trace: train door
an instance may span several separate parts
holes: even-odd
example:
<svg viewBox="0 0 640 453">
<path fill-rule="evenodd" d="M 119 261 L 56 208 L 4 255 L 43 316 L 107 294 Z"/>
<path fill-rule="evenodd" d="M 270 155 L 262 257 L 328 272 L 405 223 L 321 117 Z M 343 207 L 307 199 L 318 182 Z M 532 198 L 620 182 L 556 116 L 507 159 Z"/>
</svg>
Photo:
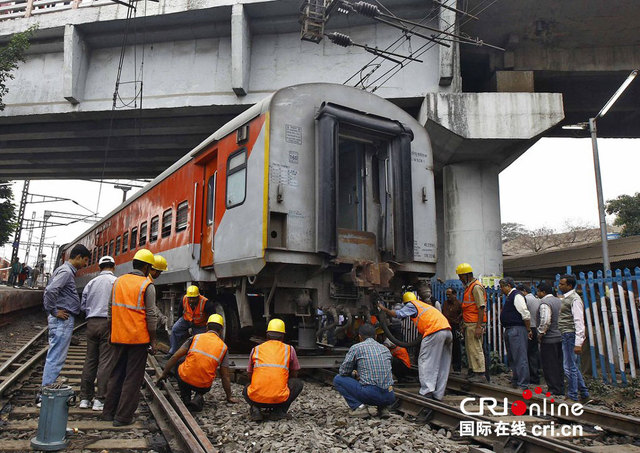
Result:
<svg viewBox="0 0 640 453">
<path fill-rule="evenodd" d="M 366 212 L 365 187 L 366 170 L 364 165 L 365 159 L 364 148 L 363 144 L 346 138 L 340 137 L 338 154 L 337 209 L 337 227 L 345 229 L 362 231 L 366 228 L 365 219 Z"/>
<path fill-rule="evenodd" d="M 204 206 L 202 218 L 202 231 L 200 263 L 201 267 L 206 267 L 213 266 L 214 260 L 214 238 L 216 226 L 216 218 L 215 213 L 216 209 L 217 183 L 218 169 L 217 148 L 207 155 L 208 158 L 204 164 L 204 177 L 203 192 Z"/>
</svg>

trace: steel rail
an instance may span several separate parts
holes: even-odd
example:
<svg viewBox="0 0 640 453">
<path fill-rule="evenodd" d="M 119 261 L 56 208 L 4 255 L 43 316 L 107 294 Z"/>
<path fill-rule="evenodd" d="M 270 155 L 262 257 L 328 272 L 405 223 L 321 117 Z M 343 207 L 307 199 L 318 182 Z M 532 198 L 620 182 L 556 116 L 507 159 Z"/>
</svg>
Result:
<svg viewBox="0 0 640 453">
<path fill-rule="evenodd" d="M 198 423 L 190 412 L 186 407 L 174 388 L 166 379 L 162 384 L 167 393 L 169 399 L 172 406 L 188 428 L 192 434 L 204 451 L 209 452 L 216 450 L 210 442 L 206 434 L 201 428 Z M 155 371 L 156 375 L 159 375 L 162 371 L 155 357 L 149 356 L 148 361 L 149 363 Z"/>
<path fill-rule="evenodd" d="M 45 356 L 48 350 L 48 346 L 45 346 L 33 356 L 6 378 L 0 385 L 0 397 L 4 395 L 6 391 L 40 359 Z M 74 332 L 82 328 L 86 325 L 85 321 L 74 328 Z M 22 354 L 27 350 L 25 349 Z"/>
<path fill-rule="evenodd" d="M 420 395 L 400 389 L 394 388 L 394 392 L 398 400 L 405 405 L 405 409 L 409 409 L 417 413 L 420 420 L 451 430 L 456 429 L 461 421 L 469 421 L 474 423 L 483 422 L 493 424 L 495 420 L 484 416 L 463 414 L 458 408 L 436 400 L 425 398 Z M 574 453 L 579 452 L 588 453 L 593 451 L 578 446 L 550 438 L 533 436 L 529 428 L 526 436 L 497 436 L 493 430 L 485 436 L 468 436 L 468 439 L 490 447 L 496 451 L 504 452 L 509 451 L 525 451 L 529 453 L 543 453 L 547 452 L 568 453 Z M 324 381 L 327 382 L 326 378 L 332 378 L 336 374 L 333 370 L 319 369 L 318 372 L 324 377 Z"/>
<path fill-rule="evenodd" d="M 581 424 L 587 424 L 600 427 L 605 430 L 613 433 L 636 437 L 640 434 L 640 418 L 625 415 L 587 406 L 583 406 L 583 411 L 581 415 L 575 416 L 571 414 L 554 414 L 555 418 Z M 450 375 L 448 382 L 447 387 L 452 390 L 471 393 L 481 396 L 493 397 L 499 399 L 507 398 L 511 401 L 522 398 L 522 393 L 516 390 L 505 388 L 483 383 L 472 383 L 460 377 Z M 538 396 L 534 393 L 531 401 L 540 403 L 545 399 Z"/>
<path fill-rule="evenodd" d="M 4 373 L 7 369 L 13 365 L 25 352 L 29 348 L 37 341 L 48 331 L 48 327 L 45 327 L 32 338 L 0 366 L 0 374 Z"/>
<path fill-rule="evenodd" d="M 208 450 L 204 449 L 200 443 L 195 437 L 187 425 L 183 420 L 180 415 L 173 407 L 152 380 L 148 373 L 145 373 L 144 380 L 154 400 L 159 406 L 165 416 L 165 420 L 171 425 L 181 441 L 185 446 L 189 453 L 207 453 Z M 167 441 L 170 442 L 170 434 L 163 432 Z"/>
<path fill-rule="evenodd" d="M 469 436 L 475 441 L 490 446 L 496 451 L 519 451 L 523 448 L 528 453 L 556 452 L 560 453 L 591 452 L 591 450 L 550 438 L 533 436 L 528 428 L 526 436 L 497 436 L 493 430 L 485 436 Z M 417 395 L 404 390 L 394 389 L 396 398 L 416 405 L 426 407 L 432 411 L 427 418 L 427 422 L 448 428 L 457 427 L 460 421 L 487 422 L 492 424 L 495 420 L 487 417 L 475 415 L 471 416 L 464 414 L 455 408 L 445 403 Z"/>
</svg>

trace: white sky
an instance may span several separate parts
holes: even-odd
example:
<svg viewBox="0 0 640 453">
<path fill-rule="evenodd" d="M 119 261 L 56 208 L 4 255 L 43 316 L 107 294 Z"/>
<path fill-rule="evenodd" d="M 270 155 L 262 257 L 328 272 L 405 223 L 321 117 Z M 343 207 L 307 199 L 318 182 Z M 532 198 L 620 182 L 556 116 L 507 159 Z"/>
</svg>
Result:
<svg viewBox="0 0 640 453">
<path fill-rule="evenodd" d="M 545 226 L 561 230 L 566 223 L 598 225 L 598 217 L 592 154 L 590 139 L 565 139 L 549 138 L 541 140 L 500 175 L 500 195 L 502 222 L 518 222 L 529 228 Z M 640 191 L 640 139 L 598 139 L 605 201 L 621 194 L 634 194 Z M 29 193 L 44 194 L 70 198 L 95 211 L 100 183 L 74 180 L 62 181 L 46 181 L 32 180 Z M 45 242 L 60 244 L 72 241 L 91 225 L 79 222 L 65 227 L 48 227 Z M 31 218 L 31 212 L 36 211 L 36 219 L 42 219 L 44 209 L 84 214 L 88 212 L 70 201 L 27 205 L 25 219 Z M 122 197 L 122 191 L 109 184 L 103 184 L 99 213 L 102 217 L 119 205 Z M 33 236 L 35 244 L 30 253 L 30 264 L 35 259 L 37 252 L 36 246 L 40 236 L 40 230 L 35 230 Z M 19 202 L 23 183 L 19 180 L 13 184 L 15 203 Z M 11 242 L 0 249 L 0 254 L 7 258 L 11 256 Z M 24 231 L 20 243 L 26 243 L 29 231 Z M 49 260 L 52 248 L 44 248 Z M 129 198 L 138 189 L 134 189 L 128 193 Z M 25 252 L 22 248 L 19 257 L 24 258 Z"/>
</svg>

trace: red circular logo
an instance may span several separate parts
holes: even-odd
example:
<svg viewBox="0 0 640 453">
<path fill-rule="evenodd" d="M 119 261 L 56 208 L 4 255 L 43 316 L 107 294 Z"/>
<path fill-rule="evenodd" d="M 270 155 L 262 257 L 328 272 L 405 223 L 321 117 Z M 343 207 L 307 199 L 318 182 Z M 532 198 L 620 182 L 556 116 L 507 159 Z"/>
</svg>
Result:
<svg viewBox="0 0 640 453">
<path fill-rule="evenodd" d="M 517 400 L 512 404 L 511 409 L 512 413 L 517 416 L 521 416 L 522 415 L 526 412 L 527 408 L 527 406 L 525 402 L 520 400 Z"/>
</svg>

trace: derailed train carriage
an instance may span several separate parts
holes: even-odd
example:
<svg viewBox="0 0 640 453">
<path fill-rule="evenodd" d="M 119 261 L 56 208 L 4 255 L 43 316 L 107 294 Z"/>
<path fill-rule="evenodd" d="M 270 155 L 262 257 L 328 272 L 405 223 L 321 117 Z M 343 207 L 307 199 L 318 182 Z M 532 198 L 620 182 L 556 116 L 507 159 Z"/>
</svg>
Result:
<svg viewBox="0 0 640 453">
<path fill-rule="evenodd" d="M 287 320 L 288 336 L 302 349 L 313 349 L 324 330 L 318 318 L 318 308 L 330 313 L 341 331 L 348 331 L 358 319 L 367 319 L 376 294 L 397 294 L 404 285 L 416 283 L 435 274 L 436 250 L 435 198 L 432 153 L 427 132 L 417 121 L 395 104 L 365 91 L 334 84 L 306 84 L 281 89 L 233 119 L 61 251 L 64 260 L 74 244 L 83 243 L 92 253 L 89 266 L 77 273 L 79 289 L 98 273 L 98 257 L 108 254 L 115 258 L 118 276 L 131 270 L 134 251 L 144 247 L 167 258 L 169 269 L 156 280 L 159 307 L 167 316 L 171 326 L 187 285 L 197 284 L 204 295 L 215 301 L 215 310 L 225 318 L 225 338 L 234 344 L 262 331 L 269 318 L 277 316 Z"/>
</svg>

